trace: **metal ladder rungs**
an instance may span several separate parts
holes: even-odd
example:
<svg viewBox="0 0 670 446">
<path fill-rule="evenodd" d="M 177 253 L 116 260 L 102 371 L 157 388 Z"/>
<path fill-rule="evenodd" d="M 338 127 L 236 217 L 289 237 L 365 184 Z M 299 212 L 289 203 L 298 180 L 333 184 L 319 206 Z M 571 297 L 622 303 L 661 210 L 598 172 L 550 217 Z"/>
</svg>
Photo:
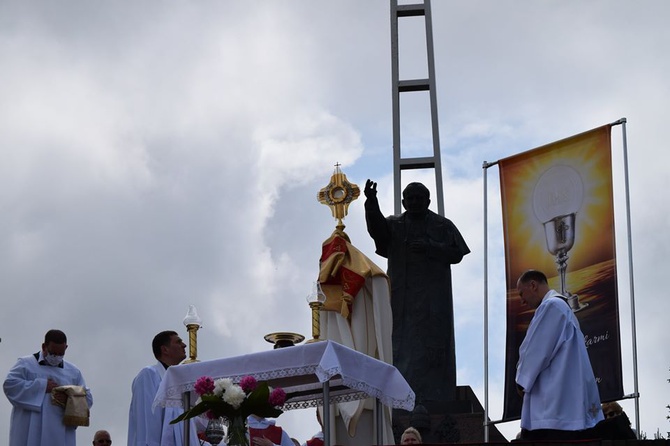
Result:
<svg viewBox="0 0 670 446">
<path fill-rule="evenodd" d="M 401 158 L 399 161 L 399 166 L 401 170 L 403 170 L 433 168 L 435 167 L 435 157 L 414 157 L 412 158 Z"/>
<path fill-rule="evenodd" d="M 397 5 L 397 16 L 400 17 L 425 16 L 425 6 L 422 4 L 409 4 L 407 5 Z"/>
<path fill-rule="evenodd" d="M 413 80 L 402 80 L 398 82 L 398 88 L 399 92 L 426 91 L 430 89 L 429 79 L 415 79 Z"/>
<path fill-rule="evenodd" d="M 437 214 L 444 216 L 444 205 L 442 173 L 439 138 L 439 128 L 437 112 L 437 98 L 435 88 L 435 72 L 432 24 L 431 0 L 423 0 L 423 3 L 398 5 L 398 0 L 390 0 L 391 12 L 391 70 L 392 92 L 393 136 L 394 190 L 394 208 L 395 214 L 401 214 L 402 180 L 402 173 L 411 169 L 418 169 L 433 170 L 435 182 L 435 197 L 433 201 L 437 206 Z M 432 156 L 416 157 L 403 157 L 402 151 L 401 124 L 401 101 L 402 93 L 427 92 L 430 105 L 430 119 L 432 143 Z M 399 48 L 399 23 L 403 17 L 423 17 L 425 32 L 427 72 L 427 79 L 400 79 Z M 415 32 L 419 27 L 410 26 L 402 32 Z M 408 108 L 404 113 L 416 113 L 412 109 Z M 425 150 L 419 153 L 429 153 Z"/>
</svg>

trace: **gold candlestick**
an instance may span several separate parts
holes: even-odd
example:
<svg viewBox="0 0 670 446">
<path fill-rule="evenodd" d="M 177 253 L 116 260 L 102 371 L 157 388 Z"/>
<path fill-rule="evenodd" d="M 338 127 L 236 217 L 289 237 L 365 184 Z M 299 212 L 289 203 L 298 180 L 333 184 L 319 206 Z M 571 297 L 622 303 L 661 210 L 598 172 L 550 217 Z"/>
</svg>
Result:
<svg viewBox="0 0 670 446">
<path fill-rule="evenodd" d="M 307 301 L 312 311 L 312 334 L 313 338 L 306 343 L 316 342 L 322 340 L 320 337 L 320 311 L 324 304 L 326 297 L 321 288 L 320 283 L 317 281 L 313 284 L 311 293 L 307 297 Z"/>
<path fill-rule="evenodd" d="M 186 316 L 183 321 L 183 322 L 187 329 L 189 340 L 189 357 L 183 361 L 184 364 L 198 362 L 197 355 L 197 332 L 201 325 L 202 320 L 198 315 L 194 305 L 190 305 Z"/>
</svg>

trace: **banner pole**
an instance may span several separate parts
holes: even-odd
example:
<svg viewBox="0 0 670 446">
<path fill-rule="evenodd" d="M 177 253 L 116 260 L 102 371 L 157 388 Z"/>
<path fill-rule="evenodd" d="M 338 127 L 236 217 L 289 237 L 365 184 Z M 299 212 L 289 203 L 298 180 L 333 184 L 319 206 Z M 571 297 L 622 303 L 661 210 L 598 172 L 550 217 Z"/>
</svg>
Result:
<svg viewBox="0 0 670 446">
<path fill-rule="evenodd" d="M 488 249 L 487 224 L 488 220 L 487 205 L 487 162 L 484 160 L 483 167 L 483 226 L 484 236 L 483 240 L 484 258 L 484 269 L 483 273 L 484 283 L 484 307 L 483 311 L 484 317 L 484 325 L 483 329 L 484 343 L 484 417 L 483 423 L 484 425 L 484 442 L 489 443 L 489 427 L 488 423 L 489 401 L 488 376 Z"/>
<path fill-rule="evenodd" d="M 634 393 L 633 393 L 635 404 L 635 419 L 636 433 L 639 439 L 640 433 L 638 370 L 636 330 L 635 299 L 634 294 L 634 282 L 633 265 L 632 244 L 631 218 L 630 207 L 629 177 L 628 168 L 627 145 L 627 136 L 626 127 L 627 119 L 623 117 L 611 125 L 622 125 L 623 155 L 624 178 L 625 190 L 626 215 L 627 233 L 627 240 L 629 276 L 629 287 L 631 311 L 631 324 L 633 365 Z"/>
<path fill-rule="evenodd" d="M 484 359 L 484 418 L 483 422 L 484 430 L 484 442 L 489 443 L 489 391 L 488 372 L 489 368 L 488 363 L 488 275 L 488 236 L 487 232 L 488 224 L 487 193 L 487 169 L 492 166 L 497 164 L 497 162 L 491 163 L 484 161 L 482 166 L 483 172 L 483 229 L 484 235 L 483 239 L 484 259 L 484 269 L 483 273 L 484 285 L 484 306 L 483 310 L 484 318 Z"/>
</svg>

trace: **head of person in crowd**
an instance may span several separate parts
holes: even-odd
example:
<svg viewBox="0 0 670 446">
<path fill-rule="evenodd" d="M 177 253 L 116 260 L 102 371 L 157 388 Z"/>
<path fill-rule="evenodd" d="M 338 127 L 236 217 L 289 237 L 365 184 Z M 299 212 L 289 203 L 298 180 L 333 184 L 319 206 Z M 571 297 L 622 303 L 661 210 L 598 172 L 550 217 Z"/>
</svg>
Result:
<svg viewBox="0 0 670 446">
<path fill-rule="evenodd" d="M 152 342 L 152 347 L 153 353 L 157 360 L 168 366 L 177 365 L 186 358 L 186 345 L 175 331 L 171 331 L 162 331 L 155 336 Z"/>
<path fill-rule="evenodd" d="M 517 290 L 522 303 L 533 309 L 538 308 L 544 297 L 549 290 L 547 278 L 545 274 L 540 271 L 534 270 L 527 270 L 519 278 L 517 282 Z"/>
<path fill-rule="evenodd" d="M 49 365 L 56 366 L 62 362 L 67 348 L 67 337 L 63 331 L 55 329 L 50 329 L 45 335 L 44 342 L 42 345 L 42 354 L 44 359 Z"/>
<path fill-rule="evenodd" d="M 606 403 L 602 403 L 602 410 L 605 417 L 607 419 L 613 418 L 622 414 L 623 410 L 621 406 L 615 401 Z"/>
<path fill-rule="evenodd" d="M 93 446 L 103 446 L 101 445 L 107 446 L 112 444 L 112 442 L 110 434 L 105 430 L 98 430 L 94 435 L 93 441 L 92 442 Z"/>
<path fill-rule="evenodd" d="M 408 427 L 403 433 L 401 437 L 401 445 L 412 444 L 421 444 L 422 440 L 421 436 L 419 432 L 416 428 L 412 427 Z"/>
</svg>

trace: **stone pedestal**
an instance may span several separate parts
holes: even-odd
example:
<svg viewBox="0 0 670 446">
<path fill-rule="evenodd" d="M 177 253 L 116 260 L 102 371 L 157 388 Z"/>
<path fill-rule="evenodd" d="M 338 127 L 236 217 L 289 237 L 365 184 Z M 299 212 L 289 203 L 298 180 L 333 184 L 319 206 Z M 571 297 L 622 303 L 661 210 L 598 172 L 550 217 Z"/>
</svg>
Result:
<svg viewBox="0 0 670 446">
<path fill-rule="evenodd" d="M 400 445 L 400 437 L 405 429 L 410 426 L 414 427 L 421 433 L 423 443 L 484 443 L 484 410 L 470 386 L 458 386 L 456 390 L 456 399 L 447 403 L 433 404 L 429 402 L 418 405 L 413 412 L 394 410 L 393 415 L 393 431 L 396 443 Z M 495 443 L 504 443 L 509 442 L 498 430 L 495 426 L 491 425 L 489 429 L 489 441 Z"/>
</svg>

